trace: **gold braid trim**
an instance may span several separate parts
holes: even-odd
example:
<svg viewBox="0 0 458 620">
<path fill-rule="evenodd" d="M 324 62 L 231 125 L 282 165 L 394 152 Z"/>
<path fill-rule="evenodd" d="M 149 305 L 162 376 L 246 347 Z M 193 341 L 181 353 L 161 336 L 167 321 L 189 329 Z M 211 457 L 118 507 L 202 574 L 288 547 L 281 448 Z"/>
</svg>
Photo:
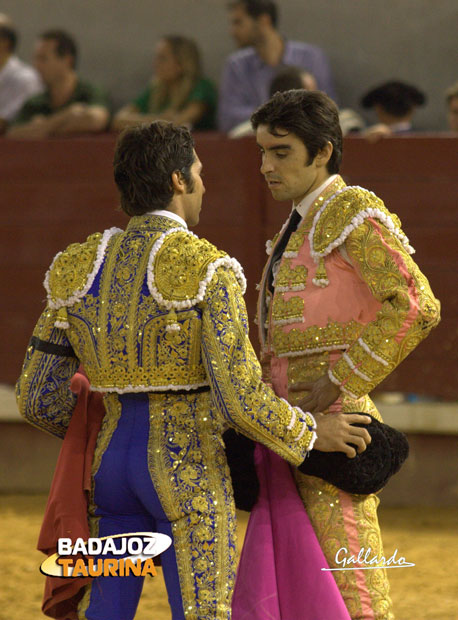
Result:
<svg viewBox="0 0 458 620">
<path fill-rule="evenodd" d="M 85 243 L 74 243 L 56 255 L 45 277 L 44 285 L 48 295 L 48 304 L 51 309 L 57 309 L 75 304 L 88 292 L 99 270 L 104 258 L 104 254 L 109 240 L 112 236 L 122 231 L 117 228 L 111 228 L 102 233 L 95 233 L 89 236 Z M 61 316 L 65 320 L 65 315 Z"/>
<path fill-rule="evenodd" d="M 241 266 L 235 259 L 231 258 L 224 252 L 219 250 L 205 239 L 200 239 L 194 234 L 182 229 L 171 229 L 161 235 L 152 248 L 148 269 L 148 286 L 151 294 L 158 304 L 164 306 L 170 310 L 190 308 L 203 301 L 207 287 L 218 267 L 224 266 L 233 270 L 242 288 L 245 289 L 246 283 Z"/>
<path fill-rule="evenodd" d="M 409 254 L 415 253 L 413 249 L 409 244 L 409 240 L 401 230 L 401 223 L 397 215 L 390 213 L 381 199 L 368 190 L 357 186 L 349 186 L 339 190 L 324 202 L 322 206 L 316 214 L 309 235 L 311 254 L 316 263 L 329 254 L 336 248 L 344 243 L 348 236 L 368 218 L 375 218 L 382 222 L 387 228 L 402 244 Z"/>
</svg>

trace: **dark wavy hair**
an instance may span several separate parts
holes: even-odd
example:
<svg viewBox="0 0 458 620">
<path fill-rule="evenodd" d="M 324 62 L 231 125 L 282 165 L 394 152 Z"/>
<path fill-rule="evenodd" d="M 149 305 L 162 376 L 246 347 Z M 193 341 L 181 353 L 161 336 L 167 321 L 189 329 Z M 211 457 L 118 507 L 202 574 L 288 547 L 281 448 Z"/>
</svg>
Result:
<svg viewBox="0 0 458 620">
<path fill-rule="evenodd" d="M 248 15 L 253 18 L 256 19 L 262 15 L 265 14 L 269 15 L 273 27 L 276 28 L 278 21 L 278 9 L 276 4 L 269 0 L 235 0 L 228 3 L 228 8 L 232 9 L 238 6 L 242 6 Z"/>
<path fill-rule="evenodd" d="M 16 48 L 18 40 L 18 36 L 16 31 L 13 27 L 9 25 L 4 24 L 0 26 L 0 38 L 7 40 L 9 44 L 9 49 L 12 53 Z"/>
<path fill-rule="evenodd" d="M 194 150 L 194 141 L 188 129 L 174 125 L 165 121 L 155 121 L 148 125 L 128 128 L 121 133 L 117 142 L 114 158 L 114 178 L 121 197 L 121 209 L 130 216 L 143 214 L 153 210 L 165 209 L 169 206 L 174 193 L 171 178 L 172 172 L 179 171 L 183 175 L 189 192 L 193 190 L 190 169 L 195 159 Z"/>
<path fill-rule="evenodd" d="M 76 68 L 78 57 L 78 48 L 76 43 L 72 36 L 64 30 L 56 29 L 52 29 L 46 31 L 39 35 L 39 39 L 55 41 L 56 45 L 55 51 L 57 56 L 62 57 L 68 55 L 72 57 L 72 67 Z"/>
<path fill-rule="evenodd" d="M 254 112 L 251 118 L 252 127 L 256 130 L 259 125 L 266 125 L 272 133 L 277 129 L 282 129 L 296 135 L 304 144 L 309 154 L 311 163 L 320 150 L 330 141 L 333 146 L 333 151 L 330 159 L 327 164 L 327 170 L 331 175 L 339 172 L 342 155 L 342 134 L 337 106 L 326 94 L 320 91 L 308 91 L 301 89 L 282 92 L 278 92 L 268 101 Z"/>
</svg>

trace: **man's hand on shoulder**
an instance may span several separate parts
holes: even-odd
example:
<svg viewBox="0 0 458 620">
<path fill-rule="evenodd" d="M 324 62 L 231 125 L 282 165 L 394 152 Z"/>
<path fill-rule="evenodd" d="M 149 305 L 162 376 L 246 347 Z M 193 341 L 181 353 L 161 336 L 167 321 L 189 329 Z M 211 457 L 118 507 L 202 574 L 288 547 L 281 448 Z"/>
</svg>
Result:
<svg viewBox="0 0 458 620">
<path fill-rule="evenodd" d="M 353 424 L 360 423 L 368 424 L 372 421 L 370 417 L 359 414 L 332 413 L 328 414 L 319 413 L 315 414 L 317 438 L 313 448 L 325 452 L 344 452 L 350 458 L 354 458 L 358 453 L 362 453 L 371 442 L 371 437 L 367 429 L 361 427 L 353 426 Z M 354 447 L 347 444 L 353 444 L 357 446 L 357 452 Z"/>
</svg>

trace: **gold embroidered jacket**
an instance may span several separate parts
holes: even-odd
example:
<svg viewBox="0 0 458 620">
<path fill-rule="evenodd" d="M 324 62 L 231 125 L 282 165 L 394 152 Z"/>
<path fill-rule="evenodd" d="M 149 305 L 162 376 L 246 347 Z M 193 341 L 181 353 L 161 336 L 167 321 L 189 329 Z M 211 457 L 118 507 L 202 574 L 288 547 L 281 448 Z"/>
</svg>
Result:
<svg viewBox="0 0 458 620">
<path fill-rule="evenodd" d="M 272 267 L 269 260 L 263 275 L 258 309 L 260 336 L 266 357 L 297 359 L 325 354 L 340 355 L 328 374 L 347 396 L 356 399 L 365 396 L 393 370 L 439 321 L 440 304 L 434 297 L 427 280 L 411 257 L 413 250 L 401 228 L 399 218 L 389 212 L 381 200 L 371 192 L 359 187 L 348 187 L 338 176 L 315 201 L 296 231 L 291 236 L 283 254 L 275 280 L 275 290 L 269 307 L 268 279 Z M 279 239 L 278 235 L 272 243 L 272 253 Z M 347 261 L 340 251 L 341 247 L 346 248 Z"/>
<path fill-rule="evenodd" d="M 59 436 L 65 435 L 75 400 L 69 393 L 69 381 L 81 361 L 90 380 L 92 389 L 112 395 L 133 392 L 170 393 L 196 390 L 204 386 L 211 386 L 211 407 L 224 426 L 231 426 L 253 439 L 261 442 L 294 464 L 300 463 L 315 440 L 314 419 L 279 399 L 261 380 L 261 370 L 248 338 L 248 325 L 242 291 L 244 276 L 239 264 L 206 241 L 200 239 L 168 218 L 147 215 L 132 218 L 126 230 L 112 229 L 90 236 L 85 243 L 72 245 L 56 256 L 46 276 L 45 284 L 48 294 L 48 305 L 39 320 L 27 353 L 22 374 L 17 384 L 17 397 L 21 412 L 31 423 Z M 72 349 L 76 357 L 68 356 Z"/>
</svg>

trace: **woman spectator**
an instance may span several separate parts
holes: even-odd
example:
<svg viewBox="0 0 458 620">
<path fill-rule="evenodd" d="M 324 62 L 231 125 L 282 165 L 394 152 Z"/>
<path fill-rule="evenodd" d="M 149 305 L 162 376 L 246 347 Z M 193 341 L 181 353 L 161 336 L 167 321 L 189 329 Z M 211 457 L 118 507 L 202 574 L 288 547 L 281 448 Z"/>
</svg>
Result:
<svg viewBox="0 0 458 620">
<path fill-rule="evenodd" d="M 157 44 L 153 63 L 154 71 L 153 79 L 146 89 L 132 102 L 123 107 L 115 116 L 112 128 L 119 130 L 125 127 L 150 122 L 159 119 L 168 120 L 180 125 L 184 124 L 197 130 L 215 129 L 216 90 L 212 82 L 202 76 L 199 50 L 193 40 L 181 36 L 169 35 L 162 38 Z"/>
</svg>

